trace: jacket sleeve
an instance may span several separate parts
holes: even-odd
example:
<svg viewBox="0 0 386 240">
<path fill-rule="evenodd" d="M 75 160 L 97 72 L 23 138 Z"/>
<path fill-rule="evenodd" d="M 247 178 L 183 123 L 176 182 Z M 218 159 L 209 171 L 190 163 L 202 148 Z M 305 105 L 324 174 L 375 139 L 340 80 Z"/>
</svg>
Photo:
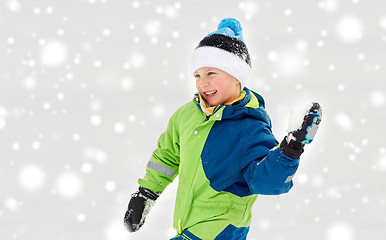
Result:
<svg viewBox="0 0 386 240">
<path fill-rule="evenodd" d="M 253 194 L 276 195 L 288 192 L 292 188 L 293 184 L 292 179 L 298 167 L 299 159 L 294 159 L 287 156 L 282 152 L 278 146 L 278 142 L 275 138 L 271 130 L 270 120 L 265 121 L 261 121 L 258 124 L 254 123 L 254 127 L 249 127 L 249 137 L 246 149 L 246 155 L 250 161 L 247 166 L 243 171 L 243 176 L 250 190 Z"/>
<path fill-rule="evenodd" d="M 161 193 L 174 179 L 178 174 L 180 158 L 179 132 L 178 123 L 178 110 L 170 119 L 166 131 L 162 133 L 158 141 L 156 151 L 155 149 L 147 165 L 146 169 L 146 173 L 144 177 L 139 179 L 138 182 L 142 187 L 152 190 L 152 191 Z"/>
<path fill-rule="evenodd" d="M 293 184 L 292 179 L 298 167 L 299 163 L 299 159 L 293 159 L 283 154 L 279 147 L 277 147 L 271 150 L 270 150 L 266 157 L 259 161 L 254 161 L 249 165 L 244 173 L 244 177 L 250 189 L 254 194 L 271 195 L 276 195 L 286 193 L 292 188 Z"/>
</svg>

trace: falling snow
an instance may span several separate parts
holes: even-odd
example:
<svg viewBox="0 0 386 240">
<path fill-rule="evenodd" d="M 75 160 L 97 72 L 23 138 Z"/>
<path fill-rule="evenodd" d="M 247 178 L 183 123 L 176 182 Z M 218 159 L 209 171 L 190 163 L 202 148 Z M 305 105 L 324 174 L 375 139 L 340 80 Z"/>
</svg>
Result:
<svg viewBox="0 0 386 240">
<path fill-rule="evenodd" d="M 56 66 L 60 66 L 63 64 L 67 57 L 68 50 L 67 50 L 65 45 L 62 42 L 55 40 L 51 41 L 43 44 L 41 48 L 40 57 L 40 61 L 42 65 L 56 67 Z"/>
<path fill-rule="evenodd" d="M 350 42 L 354 42 L 359 40 L 362 38 L 363 32 L 363 26 L 361 21 L 358 17 L 354 16 L 345 16 L 338 20 L 338 23 L 336 27 L 337 34 L 342 41 Z"/>
<path fill-rule="evenodd" d="M 33 191 L 37 190 L 42 187 L 42 186 L 46 181 L 46 173 L 42 170 L 40 166 L 32 165 L 26 165 L 21 168 L 21 169 L 18 175 L 19 181 L 20 184 L 22 188 L 29 191 Z"/>
<path fill-rule="evenodd" d="M 319 132 L 312 144 L 306 147 L 291 193 L 280 196 L 259 196 L 254 206 L 249 239 L 286 239 L 345 240 L 370 239 L 381 240 L 386 233 L 386 194 L 386 144 L 383 134 L 386 117 L 385 49 L 386 45 L 386 5 L 381 1 L 350 0 L 288 1 L 219 1 L 120 1 L 98 0 L 68 1 L 4 0 L 0 5 L 0 197 L 0 239 L 99 239 L 103 240 L 146 239 L 169 239 L 177 234 L 172 225 L 176 183 L 171 184 L 157 201 L 141 231 L 132 235 L 123 228 L 122 219 L 131 194 L 138 188 L 137 179 L 143 176 L 147 162 L 172 113 L 180 106 L 191 100 L 195 91 L 194 79 L 189 70 L 191 53 L 201 39 L 215 29 L 220 19 L 233 16 L 241 21 L 253 68 L 247 86 L 264 96 L 275 134 L 279 141 L 286 134 L 291 111 L 312 101 L 319 101 L 325 111 Z"/>
<path fill-rule="evenodd" d="M 56 184 L 56 189 L 58 194 L 62 197 L 68 199 L 76 198 L 81 193 L 82 187 L 82 181 L 78 174 L 71 172 L 66 172 L 61 174 L 57 177 Z"/>
</svg>

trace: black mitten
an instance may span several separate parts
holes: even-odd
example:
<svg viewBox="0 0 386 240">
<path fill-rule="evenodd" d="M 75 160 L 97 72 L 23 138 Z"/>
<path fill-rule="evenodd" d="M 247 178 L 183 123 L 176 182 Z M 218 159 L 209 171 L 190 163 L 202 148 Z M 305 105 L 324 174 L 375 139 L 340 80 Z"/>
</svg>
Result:
<svg viewBox="0 0 386 240">
<path fill-rule="evenodd" d="M 302 120 L 296 122 L 291 124 L 290 128 L 293 127 L 288 132 L 287 136 L 283 140 L 280 145 L 280 148 L 284 154 L 292 158 L 299 158 L 302 153 L 303 153 L 304 149 L 304 145 L 312 142 L 316 133 L 322 117 L 322 111 L 321 106 L 317 103 L 312 103 L 311 105 L 302 116 L 303 116 Z"/>
<path fill-rule="evenodd" d="M 154 204 L 156 199 L 158 198 L 159 194 L 147 189 L 140 186 L 138 191 L 132 194 L 127 210 L 124 217 L 124 225 L 129 232 L 134 232 L 138 230 L 144 223 L 147 215 Z"/>
</svg>

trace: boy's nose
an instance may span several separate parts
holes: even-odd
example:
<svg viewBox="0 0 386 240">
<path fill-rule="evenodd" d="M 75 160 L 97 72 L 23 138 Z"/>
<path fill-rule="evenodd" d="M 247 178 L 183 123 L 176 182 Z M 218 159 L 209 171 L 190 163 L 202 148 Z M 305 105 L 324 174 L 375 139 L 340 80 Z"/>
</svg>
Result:
<svg viewBox="0 0 386 240">
<path fill-rule="evenodd" d="M 198 83 L 199 83 L 200 88 L 201 87 L 205 87 L 208 86 L 209 83 L 206 78 L 201 78 Z"/>
</svg>

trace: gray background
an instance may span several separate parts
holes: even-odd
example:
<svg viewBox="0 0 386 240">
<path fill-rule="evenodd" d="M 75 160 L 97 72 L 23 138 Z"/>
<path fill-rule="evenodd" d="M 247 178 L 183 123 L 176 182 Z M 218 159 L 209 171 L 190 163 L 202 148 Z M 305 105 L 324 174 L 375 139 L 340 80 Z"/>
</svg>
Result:
<svg viewBox="0 0 386 240">
<path fill-rule="evenodd" d="M 292 192 L 279 196 L 260 196 L 254 206 L 249 240 L 314 239 L 341 240 L 384 239 L 386 222 L 386 201 L 385 90 L 386 6 L 384 1 L 365 0 L 207 1 L 173 1 L 73 0 L 69 1 L 39 0 L 0 0 L 0 239 L 47 239 L 51 240 L 78 239 L 167 239 L 173 236 L 172 221 L 176 182 L 167 188 L 149 215 L 146 224 L 138 233 L 130 234 L 122 227 L 122 219 L 131 193 L 137 189 L 137 179 L 143 176 L 146 164 L 170 116 L 179 106 L 191 100 L 195 90 L 195 84 L 189 70 L 190 56 L 197 43 L 207 34 L 215 30 L 219 21 L 225 17 L 234 17 L 240 20 L 244 29 L 244 37 L 252 58 L 253 70 L 247 86 L 265 96 L 267 110 L 272 119 L 275 136 L 280 140 L 286 133 L 290 111 L 295 106 L 318 100 L 324 108 L 322 123 L 316 139 L 304 152 Z"/>
</svg>

